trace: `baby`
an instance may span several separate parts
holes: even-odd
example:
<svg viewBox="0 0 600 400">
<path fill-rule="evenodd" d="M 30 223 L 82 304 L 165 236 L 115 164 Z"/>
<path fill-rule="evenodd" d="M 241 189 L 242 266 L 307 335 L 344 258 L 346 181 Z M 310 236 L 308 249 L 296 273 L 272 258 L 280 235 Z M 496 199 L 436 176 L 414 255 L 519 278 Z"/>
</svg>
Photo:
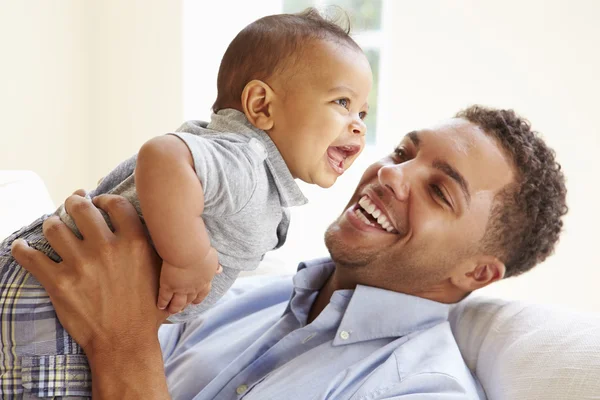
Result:
<svg viewBox="0 0 600 400">
<path fill-rule="evenodd" d="M 171 322 L 182 322 L 209 308 L 227 291 L 242 270 L 255 270 L 265 253 L 284 244 L 289 224 L 289 208 L 307 202 L 294 179 L 328 188 L 351 165 L 363 148 L 368 95 L 373 80 L 366 56 L 343 28 L 324 19 L 312 8 L 300 14 L 273 15 L 257 20 L 242 30 L 230 44 L 222 60 L 217 81 L 218 92 L 210 122 L 188 121 L 174 133 L 152 139 L 143 145 L 138 154 L 111 171 L 89 195 L 94 196 L 104 193 L 120 194 L 132 202 L 145 223 L 152 241 L 162 260 L 158 307 L 169 309 Z M 7 399 L 25 396 L 91 396 L 91 375 L 82 351 L 58 322 L 45 292 L 38 282 L 15 262 L 10 253 L 11 243 L 17 239 L 25 239 L 30 246 L 42 251 L 59 263 L 60 259 L 45 239 L 41 230 L 45 216 L 7 238 L 0 246 L 0 309 L 1 327 L 0 398 Z M 79 235 L 65 208 L 61 206 L 55 213 Z"/>
</svg>

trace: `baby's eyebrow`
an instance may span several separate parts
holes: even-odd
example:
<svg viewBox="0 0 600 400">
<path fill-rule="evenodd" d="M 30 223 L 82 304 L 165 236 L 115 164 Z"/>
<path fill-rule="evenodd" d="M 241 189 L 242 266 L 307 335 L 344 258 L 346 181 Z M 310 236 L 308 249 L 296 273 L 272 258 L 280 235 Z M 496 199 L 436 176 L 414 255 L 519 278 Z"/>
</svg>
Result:
<svg viewBox="0 0 600 400">
<path fill-rule="evenodd" d="M 343 92 L 349 92 L 352 96 L 357 97 L 356 92 L 353 91 L 350 87 L 343 85 L 339 85 L 329 90 L 330 93 Z"/>
</svg>

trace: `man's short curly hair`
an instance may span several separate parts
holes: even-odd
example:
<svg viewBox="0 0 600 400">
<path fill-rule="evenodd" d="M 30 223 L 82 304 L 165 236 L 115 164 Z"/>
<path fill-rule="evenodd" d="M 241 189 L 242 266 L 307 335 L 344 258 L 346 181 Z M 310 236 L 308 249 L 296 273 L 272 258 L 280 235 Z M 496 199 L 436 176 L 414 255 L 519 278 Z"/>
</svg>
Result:
<svg viewBox="0 0 600 400">
<path fill-rule="evenodd" d="M 477 106 L 473 106 L 458 113 L 455 117 L 465 119 L 478 126 L 499 143 L 513 165 L 515 173 L 515 180 L 500 191 L 495 197 L 487 227 L 481 243 L 486 252 L 497 257 L 506 264 L 506 277 L 518 275 L 529 270 L 552 254 L 563 226 L 562 217 L 567 213 L 565 179 L 560 165 L 555 159 L 555 154 L 531 127 L 530 123 L 511 110 L 501 110 Z"/>
</svg>

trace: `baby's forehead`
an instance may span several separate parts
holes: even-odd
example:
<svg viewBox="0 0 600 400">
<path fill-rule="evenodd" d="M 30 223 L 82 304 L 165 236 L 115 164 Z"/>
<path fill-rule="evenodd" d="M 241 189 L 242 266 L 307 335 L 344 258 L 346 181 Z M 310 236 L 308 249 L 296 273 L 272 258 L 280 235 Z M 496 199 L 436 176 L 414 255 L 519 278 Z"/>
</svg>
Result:
<svg viewBox="0 0 600 400">
<path fill-rule="evenodd" d="M 285 79 L 287 84 L 304 86 L 317 85 L 329 90 L 338 87 L 347 87 L 357 92 L 361 90 L 360 86 L 366 83 L 370 86 L 372 82 L 372 75 L 369 63 L 363 52 L 338 41 L 321 39 L 311 41 L 311 43 L 304 44 L 302 49 L 298 49 L 286 60 L 282 62 L 282 68 L 277 68 L 275 75 L 279 73 L 279 77 Z"/>
<path fill-rule="evenodd" d="M 321 73 L 337 61 L 339 62 L 341 56 L 347 55 L 346 61 L 351 63 L 358 53 L 363 53 L 338 40 L 326 38 L 305 38 L 300 40 L 295 44 L 289 44 L 293 47 L 289 49 L 281 49 L 281 53 L 286 56 L 280 60 L 281 68 L 277 68 L 275 73 L 292 72 Z"/>
</svg>

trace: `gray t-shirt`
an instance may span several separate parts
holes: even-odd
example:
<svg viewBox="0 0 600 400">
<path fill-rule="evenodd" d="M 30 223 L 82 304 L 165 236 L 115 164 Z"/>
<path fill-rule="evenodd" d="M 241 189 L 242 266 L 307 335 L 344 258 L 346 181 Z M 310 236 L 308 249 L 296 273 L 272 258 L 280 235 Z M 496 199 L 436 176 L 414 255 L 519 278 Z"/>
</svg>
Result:
<svg viewBox="0 0 600 400">
<path fill-rule="evenodd" d="M 275 145 L 267 134 L 250 124 L 242 112 L 227 108 L 211 116 L 210 123 L 199 121 L 187 121 L 173 134 L 185 142 L 193 157 L 195 171 L 203 187 L 204 195 L 204 207 L 203 218 L 213 246 L 216 250 L 224 271 L 213 279 L 211 292 L 203 302 L 197 305 L 189 305 L 184 311 L 169 318 L 170 322 L 183 322 L 211 307 L 226 292 L 242 270 L 252 270 L 256 268 L 266 252 L 281 247 L 285 241 L 290 220 L 288 207 L 302 205 L 307 202 Z M 134 175 L 136 156 L 119 165 L 89 195 L 94 196 L 104 193 L 120 194 L 129 199 L 142 216 L 135 190 Z M 58 212 L 62 219 L 74 229 L 73 223 L 61 207 Z"/>
</svg>

